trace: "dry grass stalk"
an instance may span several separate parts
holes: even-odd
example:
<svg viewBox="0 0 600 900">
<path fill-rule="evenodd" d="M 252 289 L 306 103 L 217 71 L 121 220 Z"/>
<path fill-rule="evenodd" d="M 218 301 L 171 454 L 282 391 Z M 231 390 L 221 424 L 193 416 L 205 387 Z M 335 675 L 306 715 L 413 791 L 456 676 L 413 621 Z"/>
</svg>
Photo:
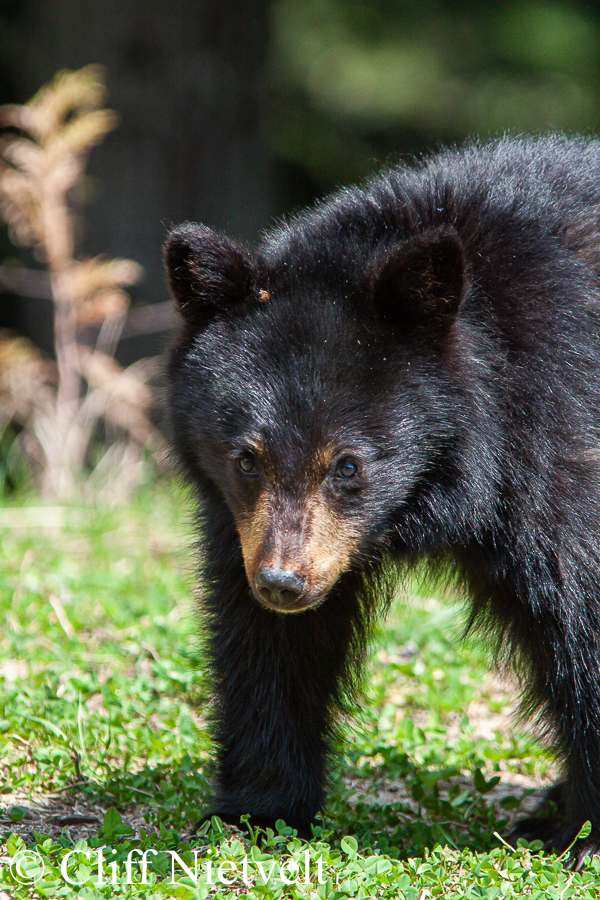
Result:
<svg viewBox="0 0 600 900">
<path fill-rule="evenodd" d="M 101 70 L 93 65 L 75 72 L 61 72 L 25 105 L 0 106 L 0 215 L 6 220 L 13 243 L 32 248 L 47 266 L 55 312 L 54 339 L 56 354 L 56 369 L 54 383 L 40 367 L 24 375 L 22 341 L 12 348 L 6 336 L 0 344 L 0 369 L 8 365 L 0 379 L 0 431 L 9 419 L 23 425 L 23 443 L 39 475 L 44 494 L 65 499 L 81 486 L 83 471 L 90 467 L 90 444 L 100 421 L 114 426 L 120 437 L 121 451 L 109 447 L 105 462 L 94 467 L 97 475 L 110 467 L 113 477 L 106 480 L 116 488 L 115 467 L 127 459 L 138 471 L 144 446 L 157 439 L 149 417 L 151 397 L 147 382 L 150 369 L 148 363 L 123 370 L 112 358 L 131 302 L 125 289 L 138 281 L 143 270 L 132 260 L 76 260 L 74 253 L 74 231 L 68 193 L 81 180 L 90 150 L 117 124 L 114 112 L 100 108 L 106 95 Z M 94 350 L 78 343 L 78 330 L 87 325 L 101 326 Z"/>
</svg>

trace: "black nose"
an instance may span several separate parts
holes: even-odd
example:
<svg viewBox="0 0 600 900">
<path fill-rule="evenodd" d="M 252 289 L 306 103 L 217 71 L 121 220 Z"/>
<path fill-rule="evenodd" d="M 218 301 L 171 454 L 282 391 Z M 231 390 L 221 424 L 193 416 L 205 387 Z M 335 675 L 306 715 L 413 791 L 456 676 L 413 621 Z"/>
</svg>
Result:
<svg viewBox="0 0 600 900">
<path fill-rule="evenodd" d="M 305 583 L 305 578 L 299 576 L 294 572 L 281 569 L 263 568 L 258 571 L 256 579 L 257 591 L 268 605 L 285 607 L 294 603 L 302 593 Z"/>
</svg>

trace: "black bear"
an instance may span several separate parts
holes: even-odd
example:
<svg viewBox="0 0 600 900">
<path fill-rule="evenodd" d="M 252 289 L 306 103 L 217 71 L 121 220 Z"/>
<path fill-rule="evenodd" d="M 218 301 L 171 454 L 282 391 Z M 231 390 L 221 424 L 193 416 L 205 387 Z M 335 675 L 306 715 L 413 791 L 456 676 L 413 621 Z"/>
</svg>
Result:
<svg viewBox="0 0 600 900">
<path fill-rule="evenodd" d="M 259 826 L 281 818 L 305 834 L 323 802 L 324 770 L 338 711 L 355 685 L 371 624 L 390 599 L 399 567 L 426 556 L 436 564 L 444 557 L 471 597 L 470 623 L 496 635 L 499 658 L 514 660 L 523 676 L 525 709 L 537 715 L 565 765 L 564 780 L 554 791 L 556 816 L 523 822 L 519 833 L 562 852 L 586 820 L 592 822 L 592 834 L 578 850 L 579 857 L 600 851 L 600 141 L 553 136 L 502 140 L 444 152 L 413 166 L 393 168 L 357 187 L 345 189 L 267 234 L 258 249 L 249 249 L 198 224 L 185 224 L 171 232 L 164 253 L 171 287 L 183 322 L 168 365 L 173 444 L 199 496 L 206 639 L 214 686 L 214 732 L 218 755 L 218 789 L 213 811 L 229 823 L 248 813 Z"/>
</svg>

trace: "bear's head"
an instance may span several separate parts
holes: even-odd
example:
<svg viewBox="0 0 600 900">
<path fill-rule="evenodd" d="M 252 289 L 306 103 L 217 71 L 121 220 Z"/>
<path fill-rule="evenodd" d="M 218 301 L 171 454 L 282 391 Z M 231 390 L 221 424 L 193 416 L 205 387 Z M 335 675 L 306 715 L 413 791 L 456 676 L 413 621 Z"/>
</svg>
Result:
<svg viewBox="0 0 600 900">
<path fill-rule="evenodd" d="M 451 375 L 455 325 L 469 280 L 462 244 L 454 230 L 440 229 L 372 249 L 364 259 L 338 265 L 310 248 L 252 251 L 200 225 L 187 224 L 171 232 L 164 250 L 170 286 L 182 316 L 182 327 L 170 364 L 173 441 L 185 466 L 202 493 L 221 498 L 235 520 L 250 589 L 260 603 L 279 612 L 297 612 L 319 605 L 347 569 L 381 557 L 393 540 L 419 547 L 419 537 L 407 531 L 418 526 L 415 508 L 449 460 L 448 452 L 456 442 L 460 393 Z"/>
</svg>

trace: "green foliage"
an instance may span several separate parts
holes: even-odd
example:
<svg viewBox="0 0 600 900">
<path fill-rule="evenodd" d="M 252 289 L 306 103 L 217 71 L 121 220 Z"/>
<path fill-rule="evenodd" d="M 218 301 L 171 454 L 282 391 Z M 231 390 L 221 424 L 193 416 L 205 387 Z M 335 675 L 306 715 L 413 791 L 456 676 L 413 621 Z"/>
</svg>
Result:
<svg viewBox="0 0 600 900">
<path fill-rule="evenodd" d="M 556 0 L 502 0 L 491 5 L 465 0 L 362 0 L 275 0 L 273 7 L 274 31 L 273 66 L 280 96 L 270 132 L 279 155 L 307 174 L 317 192 L 330 189 L 371 169 L 374 159 L 437 147 L 441 143 L 462 141 L 468 136 L 484 137 L 505 133 L 556 130 L 597 131 L 600 123 L 599 79 L 600 41 L 600 6 Z"/>
<path fill-rule="evenodd" d="M 475 638 L 462 643 L 460 606 L 432 595 L 430 586 L 409 585 L 410 605 L 399 602 L 377 636 L 368 679 L 367 699 L 346 731 L 345 751 L 333 771 L 329 805 L 311 843 L 298 840 L 283 822 L 275 832 L 238 834 L 214 819 L 192 834 L 208 795 L 211 749 L 205 721 L 201 655 L 194 638 L 189 499 L 159 485 L 124 509 L 40 506 L 38 499 L 0 509 L 0 603 L 5 626 L 0 637 L 0 762 L 2 773 L 0 830 L 6 845 L 0 862 L 0 889 L 16 900 L 33 897 L 100 898 L 318 898 L 549 897 L 596 897 L 600 888 L 600 860 L 593 860 L 580 874 L 567 871 L 560 860 L 539 854 L 536 846 L 511 849 L 500 840 L 525 791 L 510 780 L 547 777 L 552 766 L 531 737 L 507 731 L 504 715 L 511 693 L 488 673 L 488 655 Z"/>
</svg>

